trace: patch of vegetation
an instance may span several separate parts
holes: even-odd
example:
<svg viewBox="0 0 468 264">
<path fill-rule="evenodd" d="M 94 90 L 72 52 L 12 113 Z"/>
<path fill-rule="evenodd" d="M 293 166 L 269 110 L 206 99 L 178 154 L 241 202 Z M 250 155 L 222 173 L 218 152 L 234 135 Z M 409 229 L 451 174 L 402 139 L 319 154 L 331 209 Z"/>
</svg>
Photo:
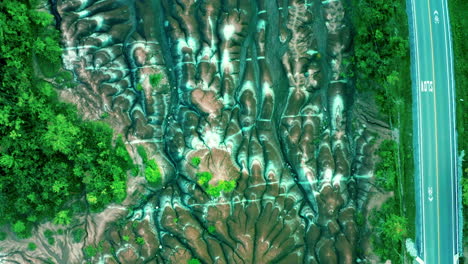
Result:
<svg viewBox="0 0 468 264">
<path fill-rule="evenodd" d="M 365 220 L 365 218 L 363 214 L 361 213 L 363 212 L 357 212 L 356 215 L 356 224 L 360 227 L 364 226 L 366 218 Z"/>
<path fill-rule="evenodd" d="M 409 69 L 400 69 L 401 62 L 407 60 L 409 53 L 407 22 L 406 18 L 404 1 L 368 0 L 352 0 L 353 13 L 352 18 L 355 29 L 354 46 L 355 51 L 354 56 L 351 60 L 354 66 L 354 73 L 357 89 L 361 91 L 371 90 L 376 92 L 376 100 L 381 109 L 384 113 L 393 114 L 394 104 L 399 95 L 392 93 L 401 83 L 402 71 L 409 71 Z M 411 88 L 411 83 L 407 83 L 407 87 Z"/>
<path fill-rule="evenodd" d="M 220 193 L 223 192 L 227 193 L 231 192 L 235 189 L 236 185 L 236 181 L 235 180 L 227 181 L 223 180 L 219 181 L 216 185 L 209 184 L 209 182 L 212 178 L 213 176 L 211 172 L 199 172 L 195 174 L 197 178 L 197 183 L 204 188 L 207 194 L 213 197 L 218 197 L 222 194 Z"/>
<path fill-rule="evenodd" d="M 109 112 L 104 112 L 101 116 L 100 118 L 102 119 L 106 119 L 110 116 Z"/>
<path fill-rule="evenodd" d="M 193 258 L 189 260 L 188 263 L 189 264 L 201 264 L 201 263 L 198 259 L 194 258 Z"/>
<path fill-rule="evenodd" d="M 137 147 L 137 151 L 140 156 L 142 159 L 145 164 L 148 160 L 147 154 L 145 149 L 142 145 L 138 145 Z"/>
<path fill-rule="evenodd" d="M 211 180 L 213 176 L 211 172 L 198 172 L 197 174 L 196 172 L 197 182 L 198 184 L 204 187 L 208 187 L 208 184 L 210 180 Z"/>
<path fill-rule="evenodd" d="M 0 232 L 0 241 L 4 241 L 7 237 L 7 233 L 3 232 Z"/>
<path fill-rule="evenodd" d="M 71 217 L 64 204 L 72 199 L 79 199 L 84 193 L 97 198 L 91 206 L 92 210 L 99 210 L 112 201 L 120 202 L 126 193 L 126 172 L 133 164 L 120 138 L 114 146 L 112 129 L 104 123 L 83 121 L 77 113 L 75 106 L 58 101 L 52 82 L 41 80 L 36 73 L 34 65 L 36 62 L 46 77 L 56 76 L 57 68 L 60 68 L 60 58 L 62 51 L 59 45 L 59 34 L 52 24 L 52 15 L 35 10 L 37 1 L 22 1 L 4 0 L 0 6 L 0 46 L 2 51 L 0 55 L 0 125 L 0 191 L 0 225 L 22 221 L 25 230 L 17 234 L 24 234 L 33 225 L 45 219 L 56 218 L 56 223 L 69 224 L 67 217 Z M 73 77 L 64 72 L 57 75 L 57 82 L 69 82 Z"/>
<path fill-rule="evenodd" d="M 370 220 L 371 224 L 375 227 L 376 231 L 371 238 L 374 250 L 375 253 L 385 260 L 389 259 L 394 263 L 401 263 L 401 248 L 408 236 L 407 219 L 400 214 L 400 207 L 398 199 L 390 198 L 390 200 L 385 203 L 379 211 L 374 210 L 371 214 Z"/>
<path fill-rule="evenodd" d="M 214 234 L 216 231 L 216 227 L 211 225 L 212 226 L 208 226 L 208 232 L 212 234 Z"/>
<path fill-rule="evenodd" d="M 162 79 L 162 74 L 158 73 L 159 74 L 154 74 L 150 75 L 149 80 L 150 83 L 153 88 L 156 88 L 159 84 Z"/>
<path fill-rule="evenodd" d="M 143 237 L 137 237 L 135 240 L 136 243 L 140 245 L 144 245 L 145 243 L 145 241 Z"/>
<path fill-rule="evenodd" d="M 70 88 L 72 88 L 76 86 L 76 84 L 73 79 L 73 74 L 69 71 L 61 71 L 57 73 L 54 80 L 54 86 L 59 89 Z"/>
<path fill-rule="evenodd" d="M 162 181 L 162 176 L 159 167 L 155 161 L 156 160 L 149 160 L 146 165 L 145 172 L 145 177 L 148 182 L 153 185 L 159 185 Z"/>
<path fill-rule="evenodd" d="M 160 185 L 162 181 L 162 175 L 159 167 L 155 160 L 149 160 L 145 149 L 142 145 L 138 145 L 140 146 L 137 146 L 137 151 L 141 158 L 142 158 L 145 168 L 144 172 L 146 180 L 152 185 L 155 186 Z"/>
<path fill-rule="evenodd" d="M 138 91 L 142 91 L 143 89 L 143 87 L 141 83 L 138 83 L 136 87 L 137 92 Z"/>
<path fill-rule="evenodd" d="M 179 219 L 180 218 L 174 218 L 173 221 L 174 224 L 178 223 Z"/>
<path fill-rule="evenodd" d="M 347 75 L 356 79 L 356 87 L 359 92 L 367 92 L 374 93 L 377 104 L 380 108 L 381 113 L 387 116 L 392 128 L 399 129 L 399 144 L 386 142 L 380 148 L 380 154 L 384 156 L 381 163 L 377 167 L 376 175 L 377 185 L 384 190 L 394 190 L 397 203 L 393 213 L 404 218 L 407 224 L 407 237 L 415 238 L 415 215 L 416 211 L 414 187 L 414 172 L 412 138 L 412 94 L 408 91 L 412 90 L 411 83 L 408 38 L 408 23 L 405 6 L 405 1 L 365 0 L 352 0 L 350 13 L 355 30 L 354 47 L 354 56 L 350 61 L 353 71 Z M 385 244 L 374 244 L 375 251 L 383 258 L 381 247 L 390 248 L 405 255 L 404 243 L 397 243 L 395 247 L 390 247 Z M 401 262 L 397 257 L 391 260 Z M 387 216 L 390 217 L 390 211 L 386 210 Z M 393 151 L 393 156 L 389 153 Z"/>
<path fill-rule="evenodd" d="M 54 233 L 52 230 L 48 229 L 46 229 L 43 234 L 44 234 L 44 235 L 46 238 L 53 237 Z"/>
<path fill-rule="evenodd" d="M 84 237 L 85 231 L 83 228 L 77 228 L 72 231 L 72 235 L 73 241 L 74 243 L 78 243 L 82 241 L 83 237 Z"/>
<path fill-rule="evenodd" d="M 468 22 L 466 18 L 466 10 L 468 10 L 468 2 L 463 0 L 450 0 L 448 3 L 453 44 L 455 80 L 456 90 L 456 127 L 458 135 L 458 151 L 468 151 L 468 140 L 464 140 L 468 137 L 466 130 L 468 126 L 468 116 L 465 105 L 468 100 L 468 77 L 468 59 L 465 52 L 468 50 L 468 44 L 466 41 Z M 468 209 L 468 182 L 467 178 L 468 172 L 468 160 L 465 156 L 462 166 L 462 171 L 463 175 L 461 175 L 462 180 L 463 210 L 463 217 L 465 220 L 463 224 L 464 234 L 468 232 Z M 465 238 L 463 244 L 465 248 L 468 244 L 468 239 Z"/>
<path fill-rule="evenodd" d="M 220 180 L 217 185 L 212 185 L 210 184 L 207 189 L 206 187 L 206 192 L 211 196 L 215 197 L 219 197 L 222 191 L 223 192 L 228 193 L 233 191 L 234 190 L 236 186 L 236 181 L 234 180 L 228 181 Z"/>
<path fill-rule="evenodd" d="M 47 238 L 47 241 L 49 245 L 54 245 L 55 243 L 55 238 L 53 237 L 49 237 L 51 238 Z"/>
<path fill-rule="evenodd" d="M 83 248 L 85 256 L 89 258 L 89 257 L 93 257 L 97 255 L 98 252 L 98 248 L 95 247 L 91 245 L 86 246 L 84 249 Z"/>
<path fill-rule="evenodd" d="M 197 156 L 198 157 L 193 157 L 191 160 L 191 165 L 195 167 L 198 167 L 201 162 L 201 158 Z"/>
<path fill-rule="evenodd" d="M 134 166 L 134 167 L 131 171 L 131 175 L 134 176 L 138 176 L 140 171 L 140 168 L 138 166 Z"/>
<path fill-rule="evenodd" d="M 52 230 L 48 229 L 47 228 L 44 232 L 44 236 L 46 237 L 48 244 L 53 245 L 55 244 L 55 238 L 52 236 L 54 236 L 54 232 Z"/>
<path fill-rule="evenodd" d="M 66 225 L 70 224 L 71 220 L 71 218 L 69 214 L 69 210 L 62 210 L 57 213 L 53 221 L 55 223 L 53 224 L 62 225 Z"/>
<path fill-rule="evenodd" d="M 27 238 L 31 236 L 31 229 L 32 229 L 31 225 L 26 225 L 24 221 L 19 220 L 15 222 L 13 226 L 13 231 L 17 236 L 17 237 L 22 239 Z"/>
<path fill-rule="evenodd" d="M 380 145 L 379 149 L 377 153 L 381 160 L 377 165 L 375 170 L 376 176 L 376 184 L 380 187 L 387 191 L 391 191 L 395 189 L 396 185 L 397 173 L 397 169 L 396 165 L 398 161 L 396 156 L 398 152 L 398 146 L 396 142 L 392 140 L 384 140 Z"/>
<path fill-rule="evenodd" d="M 127 242 L 130 240 L 130 237 L 125 235 L 121 237 L 123 238 L 122 239 Z"/>
<path fill-rule="evenodd" d="M 28 248 L 27 246 L 28 250 L 33 251 L 37 248 L 37 245 L 35 243 L 31 242 L 29 243 L 28 244 Z"/>
</svg>

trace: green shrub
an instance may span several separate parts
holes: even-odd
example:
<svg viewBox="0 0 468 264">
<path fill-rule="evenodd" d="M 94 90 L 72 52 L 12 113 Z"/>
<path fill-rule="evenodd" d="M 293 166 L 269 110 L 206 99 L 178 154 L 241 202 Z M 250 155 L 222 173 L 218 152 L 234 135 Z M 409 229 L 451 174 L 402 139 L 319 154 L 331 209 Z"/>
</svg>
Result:
<svg viewBox="0 0 468 264">
<path fill-rule="evenodd" d="M 220 180 L 217 185 L 211 185 L 210 183 L 206 189 L 207 194 L 208 194 L 213 197 L 218 197 L 222 194 L 220 193 L 223 192 L 227 193 L 231 192 L 235 189 L 236 185 L 236 183 L 234 180 L 228 181 Z"/>
<path fill-rule="evenodd" d="M 142 159 L 145 164 L 148 160 L 147 155 L 145 148 L 141 145 L 138 145 L 140 146 L 137 146 L 137 151 L 140 156 Z"/>
<path fill-rule="evenodd" d="M 199 157 L 193 157 L 191 160 L 191 165 L 195 167 L 198 167 L 201 162 L 201 158 Z"/>
<path fill-rule="evenodd" d="M 74 243 L 78 243 L 81 242 L 85 233 L 85 230 L 82 228 L 77 228 L 72 231 L 72 235 L 73 241 Z"/>
<path fill-rule="evenodd" d="M 13 226 L 13 231 L 16 235 L 18 238 L 23 239 L 27 238 L 31 236 L 31 226 L 30 224 L 26 225 L 26 223 L 20 220 L 16 222 L 15 223 Z"/>
<path fill-rule="evenodd" d="M 126 235 L 125 235 L 121 237 L 123 238 L 122 239 L 127 242 L 130 240 L 130 237 Z"/>
<path fill-rule="evenodd" d="M 134 166 L 134 167 L 131 172 L 132 175 L 134 176 L 138 176 L 140 171 L 140 170 L 139 166 Z"/>
<path fill-rule="evenodd" d="M 138 91 L 142 91 L 143 89 L 143 87 L 141 83 L 138 83 L 136 87 L 137 92 Z"/>
<path fill-rule="evenodd" d="M 226 181 L 223 180 L 218 183 L 219 187 L 220 185 L 221 190 L 227 193 L 231 192 L 235 189 L 236 185 L 236 180 Z"/>
<path fill-rule="evenodd" d="M 3 232 L 0 232 L 0 241 L 4 241 L 7 237 L 7 233 Z"/>
<path fill-rule="evenodd" d="M 208 232 L 213 234 L 214 233 L 216 232 L 216 227 L 214 226 L 208 226 Z"/>
<path fill-rule="evenodd" d="M 16 222 L 13 226 L 13 230 L 16 234 L 20 234 L 26 231 L 26 227 L 23 221 L 20 220 Z"/>
<path fill-rule="evenodd" d="M 154 160 L 149 160 L 146 165 L 145 172 L 145 177 L 148 182 L 154 185 L 157 185 L 161 183 L 162 181 L 162 176 L 159 168 L 157 164 Z"/>
<path fill-rule="evenodd" d="M 52 237 L 54 234 L 54 232 L 52 230 L 48 229 L 46 229 L 43 233 L 46 238 Z"/>
<path fill-rule="evenodd" d="M 376 173 L 376 184 L 380 187 L 387 191 L 391 191 L 395 189 L 396 185 L 397 167 L 396 168 L 398 151 L 398 146 L 396 142 L 392 140 L 384 140 L 381 144 L 377 153 L 381 160 L 376 166 L 375 175 Z"/>
<path fill-rule="evenodd" d="M 157 87 L 162 79 L 162 74 L 157 73 L 159 74 L 154 74 L 150 75 L 150 77 L 149 81 L 152 87 L 155 88 Z"/>
<path fill-rule="evenodd" d="M 200 172 L 196 173 L 196 175 L 198 184 L 204 187 L 206 187 L 213 176 L 211 172 Z"/>
<path fill-rule="evenodd" d="M 136 243 L 140 245 L 142 245 L 146 242 L 145 241 L 143 237 L 137 237 L 135 240 Z"/>
<path fill-rule="evenodd" d="M 363 214 L 360 212 L 358 212 L 356 216 L 356 224 L 359 226 L 364 226 L 365 222 L 365 218 Z"/>
<path fill-rule="evenodd" d="M 51 237 L 47 238 L 47 240 L 48 244 L 53 245 L 55 244 L 55 238 L 54 237 Z"/>
<path fill-rule="evenodd" d="M 209 185 L 207 189 L 206 187 L 206 193 L 211 196 L 214 197 L 219 197 L 221 194 L 221 189 L 219 185 L 213 186 L 215 185 Z"/>
<path fill-rule="evenodd" d="M 71 218 L 69 214 L 69 210 L 63 210 L 59 212 L 58 212 L 53 220 L 54 224 L 61 225 L 66 225 L 70 224 L 71 220 Z"/>
<path fill-rule="evenodd" d="M 93 257 L 97 255 L 98 251 L 99 250 L 95 247 L 91 245 L 89 245 L 84 248 L 84 252 L 86 257 Z"/>
<path fill-rule="evenodd" d="M 109 117 L 110 116 L 109 112 L 105 112 L 101 115 L 101 119 L 105 119 Z"/>
<path fill-rule="evenodd" d="M 29 243 L 28 244 L 28 250 L 33 251 L 37 248 L 37 245 L 35 243 L 31 242 Z"/>
<path fill-rule="evenodd" d="M 201 263 L 198 259 L 194 258 L 193 258 L 189 260 L 188 263 L 189 264 L 201 264 Z"/>
<path fill-rule="evenodd" d="M 382 206 L 380 210 L 374 209 L 371 213 L 369 219 L 371 225 L 375 227 L 375 231 L 371 238 L 374 252 L 383 259 L 388 259 L 392 261 L 392 263 L 398 263 L 401 261 L 399 252 L 404 241 L 407 237 L 408 233 L 407 228 L 407 218 L 400 216 L 399 203 L 395 198 L 389 198 Z"/>
</svg>

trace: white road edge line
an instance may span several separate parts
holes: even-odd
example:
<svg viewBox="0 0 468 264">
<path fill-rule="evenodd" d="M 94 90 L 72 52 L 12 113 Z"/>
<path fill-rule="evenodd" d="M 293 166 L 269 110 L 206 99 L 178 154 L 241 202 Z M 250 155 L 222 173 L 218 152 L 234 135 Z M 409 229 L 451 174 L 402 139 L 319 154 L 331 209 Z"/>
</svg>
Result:
<svg viewBox="0 0 468 264">
<path fill-rule="evenodd" d="M 424 264 L 424 262 L 421 258 L 417 257 L 416 256 L 416 261 L 420 264 Z"/>
<path fill-rule="evenodd" d="M 457 147 L 456 126 L 456 119 L 454 118 L 452 120 L 453 124 L 454 144 L 454 148 L 453 150 L 456 158 L 455 165 L 455 176 L 456 180 L 455 184 L 456 190 L 455 194 L 456 210 L 455 214 L 456 216 L 455 223 L 457 228 L 456 237 L 456 246 L 457 254 L 458 256 L 459 244 L 460 241 L 458 237 L 459 235 L 458 229 L 459 227 L 459 220 L 458 216 L 459 212 L 457 208 L 458 208 L 459 204 L 458 187 L 458 158 Z M 448 31 L 447 31 L 449 42 L 449 47 L 450 67 L 450 88 L 452 96 L 451 99 L 452 103 L 455 102 L 456 97 L 455 96 L 454 72 L 453 53 L 452 44 L 452 40 L 450 28 L 450 18 L 448 14 L 446 17 L 447 21 L 447 25 Z M 452 111 L 453 115 L 451 116 L 456 117 L 456 111 L 455 104 L 452 104 Z M 449 12 L 447 1 L 445 1 L 446 10 Z"/>
<path fill-rule="evenodd" d="M 452 130 L 453 132 L 452 123 L 452 113 L 450 113 L 452 109 L 452 102 L 450 94 L 450 74 L 448 65 L 450 61 L 448 61 L 448 55 L 447 44 L 448 46 L 447 37 L 447 17 L 445 11 L 445 7 L 442 7 L 442 11 L 444 24 L 444 32 L 445 50 L 446 60 L 445 65 L 446 63 L 447 77 L 447 93 L 448 97 L 447 97 L 449 105 L 449 136 L 450 154 L 450 180 L 451 184 L 450 188 L 451 192 L 451 197 L 453 197 L 453 187 L 454 181 L 452 173 L 453 173 L 453 147 L 452 142 L 453 144 Z M 453 207 L 451 208 L 452 218 L 452 227 L 456 227 L 454 222 L 455 218 Z M 452 239 L 452 249 L 455 249 L 455 239 Z"/>
<path fill-rule="evenodd" d="M 459 237 L 458 227 L 459 229 L 458 216 L 459 212 L 457 208 L 458 208 L 459 204 L 458 199 L 459 201 L 458 190 L 458 157 L 457 148 L 456 125 L 456 112 L 454 103 L 456 98 L 454 93 L 455 89 L 454 80 L 454 70 L 452 42 L 451 34 L 450 29 L 450 19 L 449 15 L 446 15 L 447 27 L 447 31 L 446 31 L 449 40 L 448 44 L 449 46 L 448 50 L 450 69 L 449 76 L 450 84 L 449 88 L 451 91 L 451 96 L 450 100 L 452 104 L 451 105 L 453 130 L 452 128 L 454 148 L 451 150 L 454 152 L 456 160 L 454 160 L 455 168 L 454 172 L 455 180 L 455 187 L 457 187 L 455 193 L 455 201 L 456 205 L 455 212 L 455 224 L 456 230 L 455 234 L 456 240 L 456 247 L 455 249 L 458 256 L 459 244 L 458 246 L 459 240 L 458 235 Z M 444 1 L 447 12 L 449 14 L 448 2 L 447 0 Z"/>
</svg>

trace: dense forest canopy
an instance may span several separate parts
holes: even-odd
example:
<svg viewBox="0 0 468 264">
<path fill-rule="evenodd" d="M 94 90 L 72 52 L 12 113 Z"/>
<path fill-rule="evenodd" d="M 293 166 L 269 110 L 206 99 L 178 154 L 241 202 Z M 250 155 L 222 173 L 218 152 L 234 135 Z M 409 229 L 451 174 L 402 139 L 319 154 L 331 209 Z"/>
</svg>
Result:
<svg viewBox="0 0 468 264">
<path fill-rule="evenodd" d="M 134 166 L 121 137 L 113 144 L 113 131 L 106 123 L 82 121 L 74 106 L 58 101 L 54 85 L 64 82 L 65 72 L 59 71 L 61 51 L 58 40 L 59 34 L 52 26 L 52 15 L 34 10 L 36 1 L 25 1 L 8 0 L 0 2 L 0 187 L 0 224 L 11 223 L 19 235 L 26 236 L 31 226 L 41 220 L 54 217 L 57 224 L 68 224 L 73 213 L 87 208 L 98 209 L 112 201 L 121 202 L 126 196 L 126 171 Z M 49 77 L 44 79 L 37 76 Z"/>
</svg>

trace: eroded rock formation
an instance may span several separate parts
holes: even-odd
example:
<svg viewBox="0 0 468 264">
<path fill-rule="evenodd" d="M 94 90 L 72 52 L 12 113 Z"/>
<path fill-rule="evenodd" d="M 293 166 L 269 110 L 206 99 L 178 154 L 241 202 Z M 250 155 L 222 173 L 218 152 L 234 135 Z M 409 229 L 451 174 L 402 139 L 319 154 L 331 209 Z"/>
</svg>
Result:
<svg viewBox="0 0 468 264">
<path fill-rule="evenodd" d="M 80 263 L 86 258 L 92 262 L 115 263 L 186 263 L 194 257 L 204 263 L 355 263 L 358 256 L 359 230 L 355 220 L 356 213 L 365 207 L 374 169 L 373 142 L 377 133 L 389 133 L 385 123 L 375 119 L 375 109 L 367 109 L 361 98 L 356 99 L 352 81 L 345 78 L 348 65 L 344 62 L 351 54 L 351 32 L 343 1 L 276 0 L 202 0 L 134 0 L 128 1 L 106 0 L 64 0 L 51 7 L 58 11 L 64 46 L 63 62 L 66 69 L 72 71 L 79 86 L 61 91 L 61 97 L 78 105 L 86 118 L 94 120 L 108 114 L 106 121 L 127 139 L 128 148 L 136 162 L 142 162 L 136 151 L 138 145 L 144 146 L 150 158 L 156 160 L 163 172 L 163 184 L 158 188 L 148 187 L 143 177 L 129 178 L 129 196 L 123 205 L 111 206 L 102 213 L 81 216 L 78 221 L 88 234 L 83 242 L 71 243 L 65 234 L 63 241 L 51 248 L 44 243 L 34 253 L 12 253 L 7 257 L 26 259 L 33 262 L 48 258 L 55 263 Z M 196 180 L 198 171 L 209 171 L 214 174 L 209 184 L 232 180 L 237 181 L 235 191 L 212 198 Z M 88 245 L 100 246 L 101 250 L 94 256 L 86 257 L 81 249 Z M 157 86 L 151 85 L 150 78 L 155 74 L 163 77 Z M 201 163 L 197 168 L 190 163 L 192 157 L 201 157 Z"/>
</svg>

